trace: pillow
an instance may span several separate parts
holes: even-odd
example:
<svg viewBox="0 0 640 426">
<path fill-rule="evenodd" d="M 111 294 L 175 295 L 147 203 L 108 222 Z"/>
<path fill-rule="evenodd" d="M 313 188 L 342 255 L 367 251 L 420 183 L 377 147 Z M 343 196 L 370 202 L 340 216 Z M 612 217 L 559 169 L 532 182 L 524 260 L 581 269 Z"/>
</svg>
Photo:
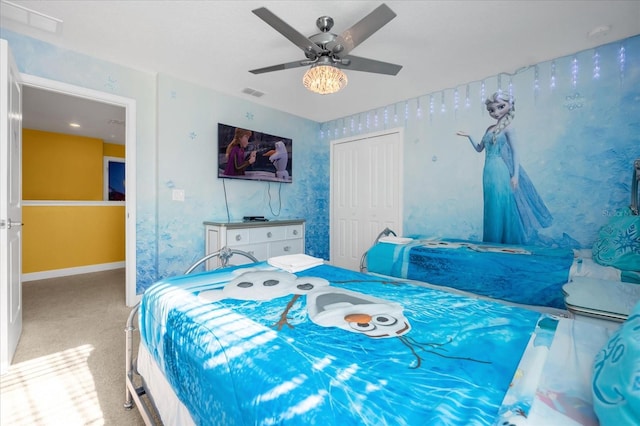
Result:
<svg viewBox="0 0 640 426">
<path fill-rule="evenodd" d="M 623 270 L 627 270 L 636 271 L 640 270 L 640 216 L 633 216 L 623 210 L 615 213 L 618 214 L 606 225 L 600 229 L 598 238 L 595 242 L 592 248 L 593 256 L 594 261 L 604 266 L 611 266 Z"/>
<path fill-rule="evenodd" d="M 594 363 L 592 383 L 593 401 L 593 408 L 600 421 L 601 426 L 607 426 L 640 425 L 640 302 L 634 308 L 630 316 L 610 338 L 608 342 L 596 356 Z"/>
</svg>

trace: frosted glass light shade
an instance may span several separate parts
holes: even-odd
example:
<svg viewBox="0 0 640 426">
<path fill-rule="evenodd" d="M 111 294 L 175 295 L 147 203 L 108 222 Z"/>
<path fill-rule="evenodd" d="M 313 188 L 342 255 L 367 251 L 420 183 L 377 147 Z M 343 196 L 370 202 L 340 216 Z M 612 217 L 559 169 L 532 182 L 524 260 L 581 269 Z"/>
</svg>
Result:
<svg viewBox="0 0 640 426">
<path fill-rule="evenodd" d="M 306 88 L 311 91 L 320 94 L 329 94 L 337 92 L 346 86 L 348 82 L 346 74 L 338 68 L 330 65 L 315 65 L 306 72 L 303 78 L 303 83 Z"/>
</svg>

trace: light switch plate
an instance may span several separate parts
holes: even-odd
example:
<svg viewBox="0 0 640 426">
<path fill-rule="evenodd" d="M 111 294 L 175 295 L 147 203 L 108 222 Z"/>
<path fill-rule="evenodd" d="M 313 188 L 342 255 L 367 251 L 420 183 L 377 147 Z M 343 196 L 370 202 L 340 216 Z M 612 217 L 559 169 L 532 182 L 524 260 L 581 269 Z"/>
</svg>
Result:
<svg viewBox="0 0 640 426">
<path fill-rule="evenodd" d="M 184 201 L 185 199 L 185 194 L 184 190 L 180 189 L 173 189 L 172 192 L 172 200 L 175 201 Z"/>
</svg>

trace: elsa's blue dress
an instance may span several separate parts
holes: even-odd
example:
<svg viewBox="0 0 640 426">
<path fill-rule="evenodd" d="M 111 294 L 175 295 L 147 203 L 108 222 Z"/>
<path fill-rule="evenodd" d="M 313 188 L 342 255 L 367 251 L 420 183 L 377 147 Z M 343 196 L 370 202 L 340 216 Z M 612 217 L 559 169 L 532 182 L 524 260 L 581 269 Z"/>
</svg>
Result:
<svg viewBox="0 0 640 426">
<path fill-rule="evenodd" d="M 493 132 L 487 132 L 483 138 L 486 154 L 483 176 L 484 208 L 483 241 L 510 244 L 530 244 L 535 237 L 537 228 L 550 226 L 553 218 L 521 165 L 519 168 L 519 174 L 517 190 L 513 190 L 510 182 L 513 171 L 513 161 L 510 147 L 504 133 L 498 133 L 493 143 Z"/>
</svg>

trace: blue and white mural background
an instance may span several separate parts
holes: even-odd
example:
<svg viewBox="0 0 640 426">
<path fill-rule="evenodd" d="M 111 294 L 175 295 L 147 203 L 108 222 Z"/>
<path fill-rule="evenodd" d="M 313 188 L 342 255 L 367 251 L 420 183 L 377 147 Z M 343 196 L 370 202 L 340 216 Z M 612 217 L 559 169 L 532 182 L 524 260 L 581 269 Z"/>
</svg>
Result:
<svg viewBox="0 0 640 426">
<path fill-rule="evenodd" d="M 529 67 L 511 75 L 488 76 L 477 82 L 460 82 L 460 86 L 429 94 L 420 94 L 403 102 L 321 124 L 229 96 L 167 75 L 147 73 L 60 48 L 1 28 L 0 37 L 7 39 L 21 72 L 135 99 L 137 104 L 136 180 L 137 206 L 137 294 L 156 280 L 179 273 L 204 251 L 203 220 L 240 220 L 245 214 L 260 214 L 273 219 L 305 218 L 306 222 L 306 248 L 309 255 L 329 259 L 329 149 L 331 140 L 396 127 L 404 127 L 404 235 L 453 237 L 477 240 L 482 238 L 482 171 L 485 155 L 476 153 L 467 140 L 455 135 L 457 130 L 465 130 L 478 139 L 492 122 L 484 107 L 484 98 L 498 90 L 511 91 L 516 100 L 516 119 L 521 150 L 521 161 L 555 219 L 552 226 L 541 231 L 549 243 L 589 248 L 597 237 L 599 228 L 629 205 L 632 161 L 640 155 L 640 36 Z M 294 184 L 282 184 L 219 180 L 216 175 L 217 122 L 248 127 L 294 139 Z M 172 189 L 184 189 L 185 202 L 172 201 Z"/>
<path fill-rule="evenodd" d="M 247 102 L 241 99 L 223 95 L 172 77 L 161 75 L 158 79 L 158 174 L 158 261 L 159 269 L 166 276 L 179 274 L 191 263 L 204 254 L 204 232 L 203 221 L 240 221 L 246 215 L 262 215 L 271 219 L 306 218 L 306 247 L 310 254 L 327 257 L 327 253 L 316 242 L 317 229 L 326 230 L 327 216 L 316 206 L 328 197 L 328 151 L 317 142 L 317 123 Z M 255 182 L 217 178 L 217 126 L 219 122 L 245 128 L 258 129 L 266 133 L 281 135 L 294 141 L 293 183 Z M 173 188 L 184 189 L 186 196 L 185 202 L 172 201 L 171 192 Z M 311 189 L 320 181 L 321 190 Z M 314 158 L 314 163 L 322 167 L 308 167 Z"/>
<path fill-rule="evenodd" d="M 503 74 L 425 95 L 399 103 L 322 124 L 320 138 L 324 140 L 376 131 L 387 128 L 404 127 L 405 142 L 404 187 L 404 234 L 482 240 L 483 200 L 482 175 L 485 153 L 478 154 L 466 139 L 456 135 L 457 130 L 466 130 L 479 142 L 487 127 L 496 122 L 486 112 L 484 100 L 498 90 L 511 93 L 515 100 L 515 115 L 521 162 L 553 216 L 553 225 L 539 232 L 548 245 L 569 245 L 576 248 L 590 248 L 600 227 L 612 217 L 622 214 L 629 204 L 633 160 L 640 157 L 640 36 L 531 66 L 512 74 Z"/>
</svg>

